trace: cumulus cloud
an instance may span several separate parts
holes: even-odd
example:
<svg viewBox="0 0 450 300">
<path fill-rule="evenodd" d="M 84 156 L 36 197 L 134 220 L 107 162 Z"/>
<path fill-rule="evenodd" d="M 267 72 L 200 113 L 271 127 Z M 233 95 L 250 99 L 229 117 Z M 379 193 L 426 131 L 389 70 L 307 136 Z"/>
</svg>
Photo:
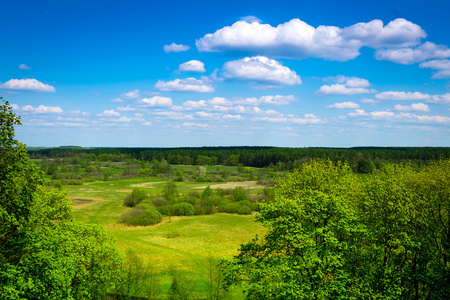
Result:
<svg viewBox="0 0 450 300">
<path fill-rule="evenodd" d="M 179 65 L 179 71 L 183 71 L 198 72 L 202 73 L 206 72 L 206 71 L 204 67 L 204 63 L 200 61 L 196 60 L 190 60 L 190 61 L 183 63 Z"/>
<path fill-rule="evenodd" d="M 224 77 L 231 79 L 238 79 L 273 85 L 290 85 L 301 84 L 302 82 L 300 78 L 296 73 L 275 60 L 262 56 L 257 56 L 253 57 L 247 57 L 243 59 L 232 61 L 225 63 L 223 67 L 224 73 Z"/>
<path fill-rule="evenodd" d="M 425 42 L 425 43 L 416 47 L 412 48 L 388 49 L 378 49 L 374 57 L 378 60 L 383 60 L 390 61 L 395 63 L 408 65 L 421 62 L 432 59 L 441 59 L 445 58 L 450 57 L 450 50 L 447 46 L 441 45 L 437 45 L 433 43 L 429 42 Z"/>
<path fill-rule="evenodd" d="M 35 79 L 10 79 L 10 80 L 4 83 L 0 83 L 0 89 L 3 89 L 19 91 L 40 92 L 55 92 L 55 88 L 51 85 L 45 84 Z"/>
<path fill-rule="evenodd" d="M 155 96 L 151 98 L 144 98 L 138 101 L 138 104 L 140 104 L 144 106 L 153 107 L 171 107 L 172 105 L 172 99 L 168 97 L 156 96 Z"/>
<path fill-rule="evenodd" d="M 320 26 L 316 28 L 298 19 L 293 19 L 274 28 L 268 24 L 262 24 L 255 22 L 238 21 L 232 25 L 220 29 L 213 33 L 208 34 L 196 41 L 197 49 L 201 52 L 212 52 L 241 51 L 275 57 L 302 59 L 313 57 L 341 61 L 353 59 L 360 54 L 359 49 L 364 46 L 375 48 L 384 47 L 388 48 L 411 47 L 420 43 L 420 39 L 427 36 L 420 26 L 404 19 L 397 19 L 392 21 L 385 26 L 381 20 L 374 20 L 367 23 L 358 23 L 348 27 L 341 28 L 334 26 Z"/>
<path fill-rule="evenodd" d="M 173 91 L 194 92 L 214 92 L 214 89 L 209 79 L 207 78 L 203 78 L 199 80 L 194 78 L 188 78 L 186 79 L 176 79 L 172 81 L 167 82 L 160 80 L 155 84 L 154 88 L 160 91 Z"/>
<path fill-rule="evenodd" d="M 32 68 L 30 67 L 25 64 L 20 64 L 18 67 L 18 68 L 24 70 L 28 70 Z"/>
<path fill-rule="evenodd" d="M 36 108 L 30 105 L 25 105 L 27 106 L 23 106 L 21 110 L 24 112 L 36 114 L 59 114 L 64 112 L 61 107 L 57 106 L 56 107 L 52 107 L 48 106 L 40 105 Z"/>
<path fill-rule="evenodd" d="M 414 92 L 394 91 L 386 91 L 375 95 L 375 98 L 381 100 L 410 100 L 414 101 L 421 100 L 425 100 L 430 99 L 431 96 L 429 94 L 425 94 L 418 92 Z"/>
<path fill-rule="evenodd" d="M 112 100 L 109 102 L 116 103 L 122 103 L 126 101 L 120 98 L 116 98 Z"/>
<path fill-rule="evenodd" d="M 396 105 L 395 104 L 394 109 L 397 111 L 414 111 L 429 112 L 430 110 L 429 106 L 425 104 L 421 103 L 414 103 L 408 106 Z"/>
<path fill-rule="evenodd" d="M 362 78 L 354 77 L 339 76 L 337 77 L 329 77 L 324 80 L 328 81 L 330 80 L 338 82 L 335 84 L 329 85 L 325 85 L 321 86 L 317 92 L 318 94 L 329 95 L 327 94 L 338 95 L 349 95 L 369 93 L 376 93 L 377 91 L 373 89 L 369 89 L 370 84 L 368 80 Z"/>
<path fill-rule="evenodd" d="M 163 48 L 166 53 L 175 52 L 181 52 L 189 50 L 190 48 L 189 46 L 180 44 L 173 43 L 169 45 L 164 45 L 164 47 Z"/>
<path fill-rule="evenodd" d="M 435 60 L 424 62 L 419 65 L 420 68 L 430 68 L 434 70 L 437 70 L 432 77 L 434 79 L 443 79 L 450 78 L 450 60 L 446 59 L 441 59 L 443 60 Z"/>
<path fill-rule="evenodd" d="M 111 110 L 105 110 L 101 113 L 97 114 L 97 116 L 102 117 L 119 117 L 122 115 L 118 112 L 117 112 L 113 109 Z"/>
<path fill-rule="evenodd" d="M 135 90 L 130 91 L 121 95 L 121 98 L 128 99 L 138 99 L 142 96 L 140 96 L 140 91 L 139 89 L 135 89 Z"/>
<path fill-rule="evenodd" d="M 354 102 L 342 102 L 340 103 L 335 103 L 332 105 L 327 106 L 326 108 L 330 108 L 345 109 L 355 109 L 360 107 L 360 105 Z"/>
</svg>

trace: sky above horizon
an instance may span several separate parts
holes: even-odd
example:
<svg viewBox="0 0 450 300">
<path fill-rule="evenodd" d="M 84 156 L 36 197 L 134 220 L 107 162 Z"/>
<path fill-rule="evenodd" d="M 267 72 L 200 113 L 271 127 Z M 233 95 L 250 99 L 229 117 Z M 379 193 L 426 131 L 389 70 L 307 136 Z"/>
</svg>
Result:
<svg viewBox="0 0 450 300">
<path fill-rule="evenodd" d="M 142 147 L 258 146 L 313 147 L 392 146 L 450 146 L 450 17 L 450 1 L 435 0 L 419 1 L 283 1 L 118 1 L 12 1 L 2 1 L 2 45 L 0 49 L 0 94 L 21 117 L 23 125 L 16 127 L 16 138 L 29 146 Z"/>
</svg>

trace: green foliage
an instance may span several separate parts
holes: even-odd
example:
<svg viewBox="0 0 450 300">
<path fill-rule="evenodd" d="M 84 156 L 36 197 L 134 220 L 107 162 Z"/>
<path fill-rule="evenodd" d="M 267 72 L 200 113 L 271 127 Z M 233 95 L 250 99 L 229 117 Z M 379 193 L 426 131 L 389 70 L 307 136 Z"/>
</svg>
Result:
<svg viewBox="0 0 450 300">
<path fill-rule="evenodd" d="M 128 225 L 135 226 L 144 226 L 153 225 L 162 222 L 162 216 L 159 210 L 162 206 L 156 209 L 152 201 L 148 199 L 141 202 L 130 210 L 121 215 L 119 219 L 119 223 L 124 223 Z"/>
<path fill-rule="evenodd" d="M 312 160 L 284 180 L 278 181 L 273 201 L 261 205 L 257 220 L 270 230 L 263 239 L 257 238 L 240 248 L 240 254 L 233 259 L 225 261 L 227 282 L 244 285 L 249 299 L 443 299 L 448 297 L 450 287 L 449 283 L 450 265 L 448 257 L 450 246 L 449 240 L 450 190 L 448 183 L 450 179 L 450 160 L 442 160 L 418 170 L 408 165 L 389 165 L 363 180 L 356 178 L 348 165 L 337 162 Z"/>
<path fill-rule="evenodd" d="M 11 110 L 7 101 L 0 107 L 0 299 L 100 299 L 110 289 L 114 288 L 114 283 L 120 276 L 121 257 L 113 241 L 108 237 L 103 229 L 96 225 L 84 225 L 73 221 L 72 204 L 65 193 L 58 190 L 47 190 L 43 185 L 42 176 L 34 164 L 30 163 L 23 144 L 14 139 L 14 125 L 19 125 L 20 121 Z"/>
<path fill-rule="evenodd" d="M 179 216 L 190 216 L 194 215 L 195 210 L 193 205 L 189 203 L 185 202 L 181 202 L 175 206 L 175 214 Z"/>
<path fill-rule="evenodd" d="M 136 187 L 132 189 L 132 194 L 126 197 L 123 204 L 124 206 L 133 207 L 134 207 L 147 197 L 145 190 L 144 190 L 140 188 Z"/>
</svg>

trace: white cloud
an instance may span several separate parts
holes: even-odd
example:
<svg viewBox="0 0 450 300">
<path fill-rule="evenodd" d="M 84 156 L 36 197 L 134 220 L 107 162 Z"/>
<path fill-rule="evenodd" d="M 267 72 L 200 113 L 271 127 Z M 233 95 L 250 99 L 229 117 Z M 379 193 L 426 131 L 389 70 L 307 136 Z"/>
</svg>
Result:
<svg viewBox="0 0 450 300">
<path fill-rule="evenodd" d="M 175 52 L 181 52 L 186 51 L 190 49 L 190 47 L 185 45 L 173 43 L 169 45 L 164 45 L 164 47 L 163 48 L 166 53 Z"/>
<path fill-rule="evenodd" d="M 369 81 L 365 79 L 356 77 L 348 77 L 340 75 L 342 76 L 324 78 L 326 81 L 330 80 L 338 82 L 335 84 L 329 85 L 325 85 L 321 86 L 317 92 L 319 94 L 330 95 L 328 94 L 339 95 L 349 95 L 369 93 L 376 93 L 377 91 L 373 89 L 367 89 L 370 85 Z"/>
<path fill-rule="evenodd" d="M 385 26 L 381 20 L 374 20 L 367 23 L 358 23 L 349 27 L 341 28 L 334 26 L 320 26 L 315 28 L 298 19 L 293 19 L 274 28 L 268 24 L 262 24 L 255 22 L 238 21 L 231 26 L 227 26 L 218 30 L 212 34 L 208 34 L 196 41 L 197 49 L 201 52 L 208 52 L 241 51 L 276 57 L 302 59 L 312 57 L 323 58 L 332 60 L 345 61 L 355 58 L 360 54 L 359 49 L 364 46 L 375 48 L 388 47 L 388 48 L 411 47 L 420 43 L 420 39 L 426 37 L 426 33 L 417 25 L 404 19 L 396 19 Z"/>
<path fill-rule="evenodd" d="M 234 103 L 240 105 L 254 106 L 265 105 L 275 105 L 273 106 L 285 105 L 298 101 L 298 98 L 292 95 L 268 95 L 258 98 L 253 97 L 241 99 L 238 98 L 234 100 Z"/>
<path fill-rule="evenodd" d="M 375 105 L 381 101 L 377 101 L 370 98 L 365 98 L 360 101 L 363 103 L 368 104 Z"/>
<path fill-rule="evenodd" d="M 20 64 L 18 67 L 18 68 L 24 70 L 28 70 L 32 68 L 30 67 L 25 64 Z"/>
<path fill-rule="evenodd" d="M 127 123 L 131 122 L 131 118 L 125 117 L 126 116 L 122 116 L 119 118 L 110 120 L 113 122 L 126 123 Z"/>
<path fill-rule="evenodd" d="M 435 60 L 424 62 L 419 65 L 420 68 L 430 68 L 434 70 L 437 70 L 432 77 L 434 79 L 441 79 L 450 78 L 450 60 L 446 59 L 442 59 L 444 60 Z"/>
<path fill-rule="evenodd" d="M 193 115 L 186 115 L 180 112 L 168 111 L 157 111 L 152 113 L 153 115 L 160 116 L 164 117 L 168 119 L 179 120 L 187 119 L 191 120 L 193 119 Z"/>
<path fill-rule="evenodd" d="M 429 94 L 425 94 L 418 92 L 413 92 L 415 93 L 410 92 L 398 91 L 386 91 L 375 95 L 375 98 L 381 100 L 410 100 L 414 101 L 421 100 L 425 100 L 430 99 L 430 95 Z"/>
<path fill-rule="evenodd" d="M 138 99 L 142 96 L 140 96 L 140 91 L 139 89 L 135 89 L 135 90 L 130 91 L 121 95 L 122 98 L 127 99 Z"/>
<path fill-rule="evenodd" d="M 216 116 L 216 114 L 215 113 L 211 113 L 203 111 L 198 111 L 200 112 L 196 112 L 195 115 L 202 118 L 212 118 Z"/>
<path fill-rule="evenodd" d="M 55 92 L 55 88 L 51 85 L 45 84 L 35 79 L 10 79 L 10 80 L 4 83 L 0 83 L 0 89 L 14 90 L 19 91 L 42 92 Z"/>
<path fill-rule="evenodd" d="M 199 127 L 204 128 L 208 127 L 208 124 L 204 123 L 205 124 L 199 123 L 192 123 L 186 122 L 182 124 L 182 126 L 187 127 Z"/>
<path fill-rule="evenodd" d="M 185 91 L 192 92 L 214 92 L 214 89 L 211 84 L 209 79 L 203 78 L 199 80 L 194 78 L 188 78 L 186 79 L 176 79 L 172 81 L 165 82 L 160 80 L 155 84 L 154 88 L 160 91 L 182 91 L 187 92 Z"/>
<path fill-rule="evenodd" d="M 149 107 L 171 107 L 172 105 L 172 99 L 168 97 L 156 96 L 155 96 L 151 98 L 144 98 L 138 101 L 138 103 Z"/>
<path fill-rule="evenodd" d="M 407 112 L 401 112 L 398 114 L 393 113 L 395 112 L 385 111 L 366 112 L 363 110 L 356 110 L 356 111 L 348 114 L 349 116 L 354 117 L 372 117 L 373 119 L 395 121 L 405 122 L 428 123 L 450 123 L 450 117 L 440 116 L 418 115 Z"/>
<path fill-rule="evenodd" d="M 61 107 L 57 106 L 56 107 L 52 107 L 48 106 L 40 105 L 36 108 L 30 105 L 27 105 L 22 107 L 22 111 L 35 114 L 53 114 L 57 113 L 59 114 L 64 112 Z"/>
<path fill-rule="evenodd" d="M 421 62 L 432 59 L 440 59 L 450 57 L 450 50 L 447 46 L 441 45 L 437 45 L 433 43 L 429 42 L 425 42 L 425 43 L 413 48 L 387 49 L 378 49 L 374 57 L 378 60 L 383 60 L 390 61 L 395 63 L 404 64 L 412 64 Z"/>
<path fill-rule="evenodd" d="M 225 98 L 221 97 L 215 97 L 207 101 L 207 104 L 213 106 L 231 106 L 234 104 L 231 101 Z"/>
<path fill-rule="evenodd" d="M 179 65 L 179 71 L 202 72 L 200 73 L 206 72 L 205 68 L 204 67 L 204 63 L 200 61 L 196 60 L 190 60 L 190 61 L 183 63 Z"/>
<path fill-rule="evenodd" d="M 431 97 L 432 98 L 426 101 L 430 103 L 445 104 L 450 104 L 450 93 L 445 93 L 447 94 L 439 95 L 435 95 Z"/>
<path fill-rule="evenodd" d="M 117 112 L 113 109 L 111 110 L 105 110 L 101 113 L 97 114 L 97 116 L 102 117 L 118 117 L 122 115 L 118 112 Z"/>
<path fill-rule="evenodd" d="M 230 114 L 226 114 L 221 118 L 225 119 L 236 120 L 241 120 L 245 119 L 245 117 L 241 117 L 243 116 L 236 114 L 234 115 Z"/>
<path fill-rule="evenodd" d="M 394 109 L 397 111 L 414 111 L 429 112 L 430 110 L 429 106 L 425 104 L 421 103 L 414 103 L 408 106 L 396 105 L 395 104 Z"/>
<path fill-rule="evenodd" d="M 224 77 L 232 79 L 239 79 L 274 85 L 288 85 L 301 84 L 302 82 L 300 78 L 296 73 L 275 60 L 262 56 L 257 56 L 253 57 L 249 57 L 239 60 L 232 61 L 225 63 L 223 67 L 224 73 Z"/>
<path fill-rule="evenodd" d="M 241 20 L 242 21 L 249 23 L 254 23 L 252 22 L 261 23 L 263 22 L 258 18 L 255 16 L 244 16 L 246 17 L 242 17 Z"/>
<path fill-rule="evenodd" d="M 122 103 L 126 101 L 120 98 L 116 98 L 112 100 L 109 102 L 116 103 Z"/>
<path fill-rule="evenodd" d="M 332 105 L 327 106 L 326 108 L 330 108 L 345 109 L 355 109 L 360 107 L 360 105 L 354 102 L 342 102 L 340 103 L 335 103 Z"/>
<path fill-rule="evenodd" d="M 136 111 L 137 109 L 138 108 L 132 107 L 129 105 L 128 105 L 124 107 L 117 107 L 117 110 L 120 111 Z"/>
</svg>

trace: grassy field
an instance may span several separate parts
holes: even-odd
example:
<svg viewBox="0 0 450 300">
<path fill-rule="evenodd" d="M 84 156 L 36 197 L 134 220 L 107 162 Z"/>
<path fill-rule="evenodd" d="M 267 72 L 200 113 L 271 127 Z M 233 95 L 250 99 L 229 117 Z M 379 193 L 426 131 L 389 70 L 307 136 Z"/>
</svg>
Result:
<svg viewBox="0 0 450 300">
<path fill-rule="evenodd" d="M 151 263 L 154 268 L 159 272 L 162 290 L 167 291 L 171 282 L 171 270 L 176 269 L 191 281 L 194 289 L 200 293 L 206 291 L 207 281 L 207 273 L 210 259 L 217 261 L 223 257 L 231 257 L 237 254 L 240 244 L 250 241 L 256 234 L 263 235 L 267 231 L 258 223 L 254 223 L 254 215 L 221 214 L 181 217 L 164 218 L 160 224 L 144 227 L 130 227 L 117 223 L 119 216 L 130 209 L 122 205 L 124 198 L 131 193 L 133 187 L 138 186 L 146 190 L 148 194 L 155 195 L 161 192 L 166 180 L 153 178 L 152 179 L 136 177 L 130 179 L 89 182 L 79 186 L 65 186 L 71 199 L 75 200 L 80 199 L 88 202 L 84 204 L 74 206 L 75 218 L 83 222 L 100 224 L 115 238 L 119 247 L 125 253 L 126 249 L 131 249 L 147 263 Z M 184 182 L 176 184 L 180 193 L 187 193 L 193 190 L 201 191 L 206 187 L 206 183 Z M 254 182 L 240 182 L 232 185 L 240 184 L 250 191 L 257 191 L 262 189 Z M 238 299 L 241 293 L 236 292 L 232 299 Z M 226 182 L 222 187 L 227 188 Z"/>
</svg>

